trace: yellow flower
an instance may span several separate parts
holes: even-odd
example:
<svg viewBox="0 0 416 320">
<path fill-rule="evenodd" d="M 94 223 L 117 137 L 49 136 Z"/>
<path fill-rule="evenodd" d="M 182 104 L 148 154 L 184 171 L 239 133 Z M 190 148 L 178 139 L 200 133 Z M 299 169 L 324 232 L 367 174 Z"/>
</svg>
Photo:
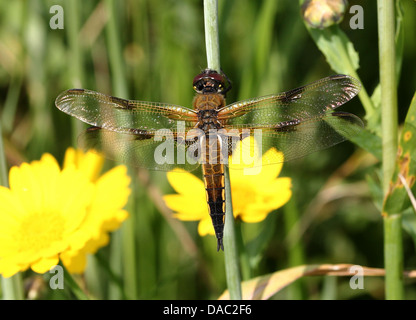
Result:
<svg viewBox="0 0 416 320">
<path fill-rule="evenodd" d="M 253 163 L 260 158 L 256 143 L 253 138 L 246 138 L 233 153 L 241 156 L 240 157 L 239 165 L 233 162 L 230 156 L 230 178 L 233 207 L 233 215 L 245 222 L 252 223 L 259 222 L 265 219 L 270 212 L 284 205 L 290 198 L 292 194 L 291 187 L 291 179 L 286 177 L 278 178 L 283 165 L 282 163 L 274 164 L 277 159 L 283 160 L 283 154 L 272 148 L 265 153 L 261 158 L 262 166 L 246 165 L 242 159 L 242 153 L 240 149 L 244 148 L 245 143 L 250 143 L 249 145 L 254 158 Z M 167 174 L 168 181 L 178 194 L 165 195 L 164 199 L 168 207 L 172 209 L 175 213 L 175 217 L 184 221 L 200 221 L 198 227 L 198 231 L 201 236 L 209 234 L 213 235 L 215 234 L 207 207 L 205 190 L 203 181 L 191 174 L 179 169 L 175 169 Z M 258 151 L 253 153 L 253 149 Z"/>
<path fill-rule="evenodd" d="M 98 248 L 108 243 L 108 232 L 115 230 L 129 216 L 123 208 L 130 193 L 129 185 L 130 179 L 124 166 L 119 166 L 99 176 L 103 163 L 103 158 L 92 152 L 85 153 L 68 148 L 62 170 L 53 156 L 45 153 L 39 161 L 35 161 L 11 168 L 9 175 L 10 188 L 0 187 L 0 273 L 5 277 L 9 277 L 30 267 L 34 272 L 45 273 L 61 259 L 70 272 L 81 273 L 85 268 L 87 254 L 96 252 Z"/>
</svg>

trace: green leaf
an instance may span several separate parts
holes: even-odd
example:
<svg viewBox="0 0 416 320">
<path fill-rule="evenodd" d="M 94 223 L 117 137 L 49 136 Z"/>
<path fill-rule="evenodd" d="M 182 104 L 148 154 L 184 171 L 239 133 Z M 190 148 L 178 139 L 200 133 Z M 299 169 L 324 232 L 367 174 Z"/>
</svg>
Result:
<svg viewBox="0 0 416 320">
<path fill-rule="evenodd" d="M 402 8 L 401 1 L 396 1 L 396 33 L 395 38 L 396 46 L 395 44 L 396 54 L 396 75 L 397 79 L 400 79 L 400 75 L 403 57 L 404 39 L 403 17 L 403 12 Z"/>
<path fill-rule="evenodd" d="M 389 215 L 401 212 L 410 206 L 410 202 L 407 192 L 399 177 L 399 173 L 403 176 L 407 184 L 414 194 L 415 189 L 416 160 L 416 93 L 415 93 L 408 111 L 399 142 L 395 171 L 391 180 L 390 183 L 389 189 L 384 200 L 383 209 L 384 214 Z"/>
<path fill-rule="evenodd" d="M 382 148 L 382 143 L 380 137 L 372 133 L 368 130 L 364 128 L 364 125 L 361 120 L 357 117 L 347 113 L 347 117 L 338 116 L 340 117 L 331 117 L 324 120 L 331 125 L 337 132 L 360 147 L 374 155 L 377 159 L 381 160 L 382 156 L 381 152 Z"/>
<path fill-rule="evenodd" d="M 368 185 L 370 193 L 372 197 L 374 204 L 379 212 L 383 211 L 382 210 L 383 202 L 383 198 L 384 196 L 381 184 L 382 176 L 382 174 L 379 169 L 376 169 L 376 174 L 375 176 L 371 175 L 367 175 L 366 177 L 366 181 Z"/>
<path fill-rule="evenodd" d="M 356 135 L 348 139 L 350 140 L 363 149 L 372 154 L 379 160 L 383 159 L 382 158 L 382 142 L 380 137 L 366 129 L 363 129 Z"/>
<path fill-rule="evenodd" d="M 359 55 L 355 49 L 353 44 L 337 24 L 333 26 L 322 30 L 318 29 L 311 29 L 306 23 L 305 25 L 311 36 L 320 50 L 324 55 L 328 63 L 335 72 L 353 76 L 359 80 L 359 77 L 357 73 L 359 66 Z M 362 89 L 358 95 L 366 112 L 367 127 L 372 131 L 376 131 L 379 126 L 380 119 L 379 114 L 376 110 L 373 103 L 368 95 L 366 90 L 363 86 Z"/>
<path fill-rule="evenodd" d="M 264 251 L 271 238 L 273 237 L 275 230 L 275 218 L 270 213 L 263 224 L 261 232 L 259 232 L 258 236 L 254 238 L 254 239 L 247 243 L 246 248 L 249 255 L 250 262 L 250 266 L 253 270 L 257 268 L 259 263 L 263 257 Z"/>
<path fill-rule="evenodd" d="M 322 30 L 316 29 L 308 28 L 309 32 L 320 50 L 325 56 L 328 63 L 332 69 L 339 73 L 354 75 L 356 70 L 359 68 L 359 56 L 355 49 L 353 44 L 339 27 L 337 24 L 333 26 Z"/>
</svg>

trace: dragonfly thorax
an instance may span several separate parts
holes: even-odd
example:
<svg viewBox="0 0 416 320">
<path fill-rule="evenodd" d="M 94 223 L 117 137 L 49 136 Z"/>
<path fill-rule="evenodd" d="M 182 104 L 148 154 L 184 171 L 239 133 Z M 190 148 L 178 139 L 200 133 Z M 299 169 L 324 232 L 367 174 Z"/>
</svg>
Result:
<svg viewBox="0 0 416 320">
<path fill-rule="evenodd" d="M 217 118 L 218 110 L 214 110 L 210 109 L 212 110 L 200 110 L 198 113 L 198 121 L 199 119 L 198 126 L 199 128 L 205 131 L 212 129 L 219 129 L 223 126 L 218 122 Z"/>
<path fill-rule="evenodd" d="M 207 109 L 209 110 L 200 110 L 198 113 L 198 121 L 206 123 L 212 121 L 212 120 L 217 118 L 218 112 L 217 110 Z"/>
</svg>

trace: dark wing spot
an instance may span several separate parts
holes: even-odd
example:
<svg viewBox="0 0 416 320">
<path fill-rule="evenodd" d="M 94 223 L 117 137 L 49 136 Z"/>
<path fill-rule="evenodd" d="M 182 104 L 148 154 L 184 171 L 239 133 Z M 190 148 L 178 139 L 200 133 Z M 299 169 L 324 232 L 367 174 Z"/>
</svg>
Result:
<svg viewBox="0 0 416 320">
<path fill-rule="evenodd" d="M 132 109 L 132 105 L 129 102 L 129 100 L 124 99 L 112 96 L 110 96 L 111 103 L 112 102 L 116 104 L 124 106 L 122 108 L 117 106 L 116 107 L 116 108 L 123 109 Z"/>
<path fill-rule="evenodd" d="M 355 118 L 351 117 L 351 114 L 346 112 L 341 111 L 338 111 L 330 113 L 330 115 L 335 117 L 342 118 L 344 120 L 349 122 L 353 124 L 356 124 L 356 122 Z"/>
<path fill-rule="evenodd" d="M 289 102 L 290 101 L 294 101 L 300 99 L 302 95 L 303 91 L 305 87 L 306 86 L 303 86 L 298 88 L 285 92 L 285 100 Z"/>
<path fill-rule="evenodd" d="M 154 134 L 149 134 L 147 130 L 135 129 L 129 129 L 129 132 L 135 135 L 135 140 L 145 140 L 152 139 L 154 136 Z"/>
<path fill-rule="evenodd" d="M 83 89 L 78 89 L 74 88 L 76 89 L 71 89 L 67 90 L 67 93 L 75 93 L 80 94 L 78 93 L 83 93 L 86 91 Z"/>
<path fill-rule="evenodd" d="M 296 119 L 294 120 L 293 120 L 281 122 L 276 126 L 272 129 L 277 132 L 292 132 L 297 130 L 296 127 L 296 126 L 300 124 L 301 121 L 297 119 Z"/>
<path fill-rule="evenodd" d="M 94 126 L 92 126 L 88 128 L 85 130 L 88 132 L 98 131 L 102 129 L 102 128 Z"/>
</svg>

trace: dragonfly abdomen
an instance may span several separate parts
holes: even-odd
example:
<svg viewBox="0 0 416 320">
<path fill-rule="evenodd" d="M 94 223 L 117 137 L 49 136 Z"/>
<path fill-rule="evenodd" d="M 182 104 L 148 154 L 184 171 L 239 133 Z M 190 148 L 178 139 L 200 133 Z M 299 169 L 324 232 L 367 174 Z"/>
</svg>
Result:
<svg viewBox="0 0 416 320">
<path fill-rule="evenodd" d="M 217 252 L 221 249 L 223 250 L 223 236 L 225 217 L 225 193 L 224 170 L 224 166 L 221 162 L 221 151 L 220 153 L 221 143 L 214 144 L 215 142 L 219 142 L 220 138 L 212 139 L 212 137 L 208 137 L 207 141 L 206 150 L 204 157 L 206 161 L 202 166 L 209 212 L 217 239 Z"/>
<path fill-rule="evenodd" d="M 222 241 L 223 237 L 224 226 L 225 218 L 225 198 L 224 175 L 224 170 L 223 165 L 219 164 L 212 165 L 210 164 L 203 164 L 203 170 L 204 178 L 207 197 L 207 201 L 210 215 L 217 239 L 217 251 L 220 249 L 224 250 Z"/>
</svg>

